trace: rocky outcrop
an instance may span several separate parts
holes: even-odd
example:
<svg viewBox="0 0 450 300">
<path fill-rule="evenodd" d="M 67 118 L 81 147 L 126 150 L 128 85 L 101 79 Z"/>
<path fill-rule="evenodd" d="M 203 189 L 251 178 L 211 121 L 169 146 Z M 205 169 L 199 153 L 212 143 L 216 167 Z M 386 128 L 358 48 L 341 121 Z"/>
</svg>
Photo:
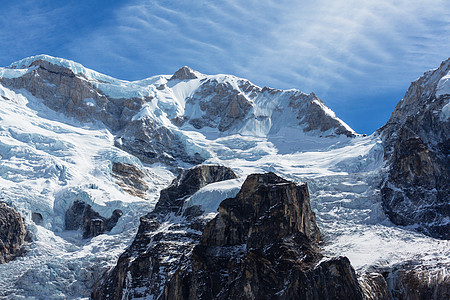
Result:
<svg viewBox="0 0 450 300">
<path fill-rule="evenodd" d="M 450 275 L 448 272 L 450 266 L 446 263 L 441 263 L 433 265 L 425 264 L 419 261 L 406 261 L 388 268 L 378 270 L 374 272 L 363 275 L 359 279 L 366 300 L 401 300 L 405 299 L 414 300 L 431 299 L 429 300 L 446 299 L 450 299 Z"/>
<path fill-rule="evenodd" d="M 138 231 L 132 244 L 120 257 L 116 266 L 105 275 L 102 282 L 98 283 L 92 295 L 92 299 L 132 299 L 142 297 L 157 296 L 161 294 L 165 283 L 173 274 L 182 262 L 185 256 L 189 255 L 193 248 L 199 241 L 201 237 L 201 233 L 206 223 L 206 219 L 198 218 L 203 212 L 185 217 L 181 215 L 184 200 L 206 185 L 212 183 L 235 178 L 236 176 L 232 170 L 223 166 L 209 165 L 200 165 L 184 171 L 173 181 L 169 187 L 161 191 L 161 196 L 153 212 L 141 217 Z"/>
<path fill-rule="evenodd" d="M 91 238 L 109 231 L 114 227 L 119 219 L 122 215 L 122 211 L 118 209 L 114 210 L 110 218 L 103 217 L 98 213 L 93 210 L 90 205 L 80 200 L 75 200 L 70 208 L 66 211 L 65 218 L 65 226 L 66 230 L 76 230 L 81 228 L 83 232 L 83 239 Z"/>
<path fill-rule="evenodd" d="M 446 94 L 437 94 L 438 85 L 441 78 L 450 71 L 450 60 L 446 60 L 438 69 L 426 73 L 416 81 L 412 83 L 405 96 L 397 105 L 389 121 L 380 131 L 385 144 L 385 158 L 388 162 L 388 172 L 381 189 L 383 200 L 383 206 L 387 214 L 395 224 L 406 226 L 410 225 L 431 236 L 444 239 L 450 239 L 450 202 L 448 201 L 450 193 L 450 138 L 450 119 L 444 115 L 444 107 L 448 106 L 450 95 Z"/>
<path fill-rule="evenodd" d="M 187 99 L 186 103 L 193 106 L 198 105 L 204 113 L 201 118 L 190 119 L 188 122 L 198 129 L 202 128 L 206 126 L 210 127 L 217 128 L 221 131 L 226 131 L 240 124 L 247 116 L 252 106 L 251 101 L 244 95 L 240 89 L 235 89 L 230 83 L 222 82 L 212 79 L 204 82 L 199 89 L 195 92 L 193 96 Z"/>
<path fill-rule="evenodd" d="M 428 299 L 450 299 L 450 275 L 448 272 L 450 265 L 443 265 L 429 266 L 411 262 L 406 262 L 395 266 L 387 273 L 386 280 L 390 288 L 393 299 L 409 299 L 413 300 Z"/>
<path fill-rule="evenodd" d="M 12 260 L 21 254 L 21 247 L 25 241 L 26 232 L 24 224 L 21 215 L 13 208 L 9 206 L 4 203 L 0 203 L 0 264 L 6 263 Z"/>
<path fill-rule="evenodd" d="M 311 131 L 328 132 L 332 131 L 330 135 L 345 135 L 348 137 L 356 137 L 355 133 L 347 126 L 335 116 L 330 118 L 328 110 L 322 100 L 313 93 L 307 95 L 299 92 L 291 97 L 289 106 L 299 112 L 297 117 L 300 121 L 299 125 L 305 125 L 304 131 L 307 132 Z M 309 113 L 304 114 L 305 111 Z"/>
<path fill-rule="evenodd" d="M 320 237 L 320 233 L 315 221 L 315 216 L 310 207 L 308 190 L 306 184 L 298 186 L 271 173 L 249 175 L 237 196 L 223 201 L 218 208 L 219 214 L 209 222 L 203 232 L 201 241 L 194 249 L 191 258 L 184 263 L 166 286 L 162 299 L 362 299 L 363 295 L 355 273 L 346 257 L 341 257 L 320 261 L 322 257 L 316 244 Z"/>
<path fill-rule="evenodd" d="M 369 300 L 393 300 L 387 283 L 385 279 L 382 274 L 376 272 L 372 272 L 363 275 L 358 279 L 364 295 L 364 299 Z"/>
<path fill-rule="evenodd" d="M 214 166 L 200 166 L 182 173 L 167 189 L 161 192 L 160 200 L 155 211 L 142 218 L 139 230 L 133 243 L 119 259 L 117 266 L 108 273 L 92 294 L 92 299 L 132 299 L 137 298 L 170 299 L 363 299 L 363 293 L 355 273 L 346 257 L 323 259 L 316 244 L 320 238 L 320 232 L 315 221 L 315 216 L 310 207 L 308 190 L 306 184 L 298 185 L 283 179 L 272 173 L 249 175 L 235 198 L 226 199 L 220 204 L 217 216 L 207 223 L 203 217 L 185 218 L 180 216 L 183 200 L 210 181 L 233 177 L 230 169 Z M 174 219 L 168 218 L 166 214 L 179 216 Z"/>
<path fill-rule="evenodd" d="M 141 119 L 131 120 L 118 135 L 115 141 L 116 146 L 136 156 L 144 163 L 165 163 L 171 165 L 177 165 L 177 159 L 194 165 L 202 162 L 206 159 L 198 153 L 190 154 L 181 138 L 170 129 L 162 125 L 157 120 L 147 117 Z"/>
<path fill-rule="evenodd" d="M 146 174 L 137 167 L 130 164 L 118 162 L 114 162 L 112 165 L 112 176 L 117 179 L 116 183 L 121 186 L 123 190 L 131 195 L 143 198 L 145 198 L 148 187 L 144 179 Z"/>
</svg>

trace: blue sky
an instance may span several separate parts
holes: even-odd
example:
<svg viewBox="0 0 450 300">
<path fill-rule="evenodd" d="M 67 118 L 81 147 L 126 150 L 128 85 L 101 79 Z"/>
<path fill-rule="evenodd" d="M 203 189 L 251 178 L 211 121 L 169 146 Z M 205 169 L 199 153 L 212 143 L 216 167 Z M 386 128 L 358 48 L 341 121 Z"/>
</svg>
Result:
<svg viewBox="0 0 450 300">
<path fill-rule="evenodd" d="M 42 53 L 74 60 L 92 69 L 121 79 L 134 80 L 161 74 L 171 74 L 185 64 L 205 74 L 227 73 L 248 79 L 258 85 L 284 89 L 296 88 L 305 92 L 314 92 L 341 118 L 359 133 L 371 133 L 384 124 L 412 81 L 429 69 L 438 67 L 440 62 L 450 57 L 450 8 L 447 0 L 390 0 L 327 0 L 304 1 L 284 0 L 231 0 L 221 1 L 207 0 L 185 1 L 172 0 L 94 1 L 81 0 L 57 1 L 26 0 L 22 1 L 0 1 L 0 65 L 4 66 L 25 57 Z"/>
</svg>

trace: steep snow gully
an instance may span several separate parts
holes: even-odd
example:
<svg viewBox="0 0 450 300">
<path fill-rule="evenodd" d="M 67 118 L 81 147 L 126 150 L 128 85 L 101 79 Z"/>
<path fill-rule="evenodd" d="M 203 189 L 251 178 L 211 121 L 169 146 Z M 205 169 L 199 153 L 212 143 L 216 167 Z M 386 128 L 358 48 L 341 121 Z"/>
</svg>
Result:
<svg viewBox="0 0 450 300">
<path fill-rule="evenodd" d="M 120 80 L 101 74 L 68 60 L 41 55 L 22 60 L 0 70 L 0 201 L 12 207 L 22 215 L 28 233 L 22 256 L 0 266 L 0 299 L 78 299 L 89 298 L 94 285 L 116 262 L 135 237 L 140 217 L 152 211 L 162 189 L 167 187 L 180 171 L 198 163 L 223 165 L 232 169 L 239 178 L 206 185 L 185 200 L 184 208 L 199 204 L 209 219 L 214 216 L 221 201 L 236 195 L 248 174 L 270 172 L 297 183 L 307 182 L 313 211 L 322 234 L 321 250 L 327 257 L 347 256 L 358 275 L 389 270 L 405 262 L 412 262 L 439 275 L 442 281 L 449 280 L 450 240 L 433 238 L 418 231 L 415 225 L 395 226 L 385 214 L 380 187 L 390 170 L 390 160 L 385 157 L 386 139 L 381 131 L 368 136 L 358 135 L 341 120 L 314 94 L 308 95 L 296 90 L 285 91 L 259 87 L 246 80 L 227 75 L 204 75 L 185 67 L 173 75 L 163 75 L 132 82 Z M 112 231 L 84 240 L 82 230 L 65 230 L 65 214 L 75 200 L 84 201 L 103 217 L 109 218 L 115 209 L 120 209 L 123 213 Z M 450 85 L 448 69 L 440 78 L 433 78 L 431 92 L 442 102 L 433 112 L 444 126 L 450 126 L 448 115 Z M 142 179 L 148 188 L 144 194 L 133 194 L 113 171 L 114 162 L 129 165 L 143 173 Z M 442 222 L 450 222 L 448 214 Z"/>
</svg>

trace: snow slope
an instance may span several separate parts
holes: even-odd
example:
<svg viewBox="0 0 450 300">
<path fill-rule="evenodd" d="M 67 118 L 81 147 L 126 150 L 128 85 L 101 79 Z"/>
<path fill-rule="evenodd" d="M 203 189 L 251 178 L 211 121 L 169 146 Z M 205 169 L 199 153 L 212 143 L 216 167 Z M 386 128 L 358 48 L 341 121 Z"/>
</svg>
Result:
<svg viewBox="0 0 450 300">
<path fill-rule="evenodd" d="M 113 137 L 109 131 L 104 128 L 91 128 L 78 124 L 68 125 L 66 117 L 55 113 L 42 105 L 41 100 L 35 98 L 25 91 L 13 91 L 1 86 L 0 89 L 8 100 L 2 99 L 0 109 L 0 181 L 1 199 L 18 209 L 34 238 L 26 255 L 8 264 L 0 265 L 0 295 L 28 299 L 61 299 L 83 297 L 88 297 L 93 282 L 106 267 L 112 265 L 134 236 L 141 214 L 150 211 L 156 200 L 158 191 L 170 182 L 174 175 L 161 166 L 143 166 L 137 159 L 113 146 Z M 64 231 L 64 213 L 75 199 L 81 199 L 92 205 L 93 209 L 108 217 L 117 207 L 125 213 L 111 232 L 86 241 L 81 239 L 81 232 Z M 112 162 L 125 162 L 134 164 L 146 171 L 151 191 L 147 200 L 131 196 L 120 189 L 110 174 Z M 31 222 L 31 212 L 36 212 L 42 214 L 44 222 L 40 227 Z"/>
<path fill-rule="evenodd" d="M 239 175 L 238 179 L 206 186 L 191 197 L 185 205 L 201 205 L 212 215 L 222 199 L 235 195 L 246 176 L 252 173 L 272 171 L 285 178 L 298 182 L 307 182 L 311 193 L 311 204 L 324 237 L 323 247 L 327 255 L 346 255 L 358 272 L 365 272 L 375 266 L 390 266 L 409 259 L 419 260 L 426 264 L 435 265 L 439 262 L 450 263 L 450 242 L 431 238 L 405 228 L 393 226 L 382 211 L 379 185 L 384 169 L 382 142 L 377 135 L 351 138 L 341 135 L 324 138 L 333 132 L 315 130 L 304 132 L 287 101 L 292 94 L 301 95 L 298 91 L 278 92 L 267 90 L 256 95 L 241 89 L 242 80 L 232 76 L 217 75 L 188 80 L 169 80 L 170 76 L 159 76 L 133 82 L 118 80 L 85 68 L 75 62 L 44 56 L 39 56 L 19 61 L 11 66 L 19 69 L 1 68 L 0 75 L 13 77 L 28 72 L 30 64 L 38 59 L 45 59 L 69 68 L 77 74 L 82 74 L 102 91 L 112 97 L 121 98 L 150 95 L 154 97 L 132 119 L 156 118 L 161 126 L 167 126 L 191 146 L 190 151 L 202 151 L 207 158 L 206 163 L 221 164 L 230 167 Z M 18 299 L 45 299 L 87 298 L 93 284 L 106 269 L 113 264 L 133 238 L 139 223 L 139 217 L 152 209 L 161 189 L 167 186 L 175 176 L 169 168 L 158 164 L 144 165 L 135 157 L 113 146 L 115 135 L 102 125 L 83 124 L 52 111 L 25 90 L 12 90 L 0 85 L 0 198 L 20 211 L 33 237 L 26 255 L 0 267 L 0 295 Z M 192 99 L 206 78 L 233 85 L 252 105 L 250 112 L 237 127 L 224 132 L 209 126 L 197 128 L 187 122 L 180 126 L 173 124 L 173 117 L 184 116 L 193 119 L 204 115 L 199 103 Z M 64 231 L 64 213 L 75 199 L 83 199 L 104 217 L 109 217 L 114 209 L 120 209 L 125 213 L 111 232 L 86 240 L 81 239 L 81 232 Z M 125 162 L 136 165 L 147 174 L 146 181 L 150 187 L 145 200 L 125 193 L 110 174 L 112 162 Z M 45 222 L 41 225 L 35 225 L 31 219 L 32 212 L 41 213 Z M 269 93 L 276 93 L 276 97 L 268 98 Z M 334 118 L 334 113 L 326 110 Z"/>
</svg>

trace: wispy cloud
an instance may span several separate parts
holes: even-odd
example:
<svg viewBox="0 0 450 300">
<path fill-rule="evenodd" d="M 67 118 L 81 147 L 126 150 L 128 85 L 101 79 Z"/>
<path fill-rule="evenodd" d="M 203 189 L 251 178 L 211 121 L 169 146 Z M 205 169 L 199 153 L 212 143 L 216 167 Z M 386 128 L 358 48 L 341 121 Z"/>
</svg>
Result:
<svg viewBox="0 0 450 300">
<path fill-rule="evenodd" d="M 59 8 L 54 6 L 45 14 L 29 1 L 35 11 L 32 15 L 39 26 L 31 25 L 27 20 L 21 23 L 22 31 L 37 37 L 48 32 L 57 37 L 53 41 L 63 42 L 60 46 L 54 45 L 50 37 L 46 37 L 47 48 L 55 49 L 54 54 L 72 58 L 90 67 L 114 76 L 126 79 L 140 79 L 151 75 L 172 73 L 185 64 L 204 73 L 228 73 L 247 78 L 259 85 L 266 85 L 279 88 L 297 88 L 306 92 L 314 91 L 342 117 L 358 130 L 369 131 L 385 122 L 396 102 L 409 83 L 428 69 L 436 66 L 450 55 L 450 11 L 446 0 L 400 0 L 396 1 L 384 0 L 361 1 L 357 0 L 308 0 L 304 1 L 284 0 L 230 0 L 224 1 L 202 0 L 195 1 L 167 0 L 142 0 L 122 1 L 106 13 L 99 7 L 100 17 L 87 20 L 89 26 L 84 25 L 82 12 L 89 10 L 89 1 L 83 0 L 83 9 L 77 8 L 80 19 L 77 24 L 85 29 L 78 33 L 63 34 L 57 27 L 70 28 L 70 23 L 61 18 L 69 16 L 74 9 L 67 5 Z M 378 106 L 384 112 L 360 120 L 362 125 L 355 124 L 358 119 L 352 109 Z M 100 1 L 107 8 L 109 1 Z M 33 51 L 40 47 L 28 47 Z M 6 40 L 0 34 L 0 41 Z M 15 9 L 18 16 L 20 9 Z"/>
</svg>

